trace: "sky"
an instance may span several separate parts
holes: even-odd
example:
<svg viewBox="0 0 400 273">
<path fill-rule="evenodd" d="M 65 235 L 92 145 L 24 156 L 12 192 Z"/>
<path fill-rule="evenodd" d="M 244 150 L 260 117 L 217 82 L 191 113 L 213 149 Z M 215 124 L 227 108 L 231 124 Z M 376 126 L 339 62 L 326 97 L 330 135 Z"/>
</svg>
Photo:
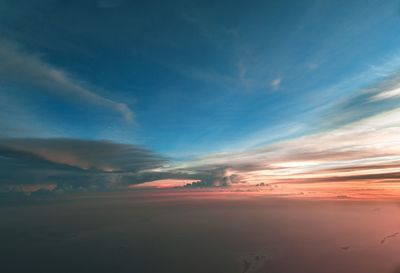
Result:
<svg viewBox="0 0 400 273">
<path fill-rule="evenodd" d="M 333 185 L 360 184 L 396 185 L 400 179 L 400 5 L 398 1 L 244 1 L 130 1 L 118 0 L 72 1 L 42 0 L 38 1 L 0 0 L 0 192 L 5 194 L 46 190 L 61 193 L 72 191 L 128 189 L 136 185 L 146 185 L 201 187 L 299 183 L 317 183 Z"/>
</svg>

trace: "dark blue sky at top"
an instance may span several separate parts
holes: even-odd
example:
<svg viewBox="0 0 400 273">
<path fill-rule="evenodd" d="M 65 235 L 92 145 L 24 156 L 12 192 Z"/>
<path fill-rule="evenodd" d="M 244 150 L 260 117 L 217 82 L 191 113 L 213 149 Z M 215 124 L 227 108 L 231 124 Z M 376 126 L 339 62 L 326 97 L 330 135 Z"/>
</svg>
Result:
<svg viewBox="0 0 400 273">
<path fill-rule="evenodd" d="M 400 19 L 398 1 L 158 1 L 10 1 L 0 0 L 0 38 L 17 44 L 25 52 L 37 57 L 43 62 L 64 72 L 74 80 L 105 98 L 126 104 L 134 114 L 134 122 L 129 123 L 117 112 L 95 104 L 78 102 L 31 87 L 8 82 L 5 78 L 1 83 L 2 104 L 1 119 L 18 125 L 20 129 L 8 134 L 17 137 L 69 137 L 83 139 L 107 139 L 119 142 L 144 145 L 159 153 L 177 158 L 184 158 L 221 150 L 245 148 L 320 130 L 324 124 L 324 109 L 379 79 L 382 75 L 396 69 L 400 63 L 392 61 L 400 51 Z"/>
</svg>

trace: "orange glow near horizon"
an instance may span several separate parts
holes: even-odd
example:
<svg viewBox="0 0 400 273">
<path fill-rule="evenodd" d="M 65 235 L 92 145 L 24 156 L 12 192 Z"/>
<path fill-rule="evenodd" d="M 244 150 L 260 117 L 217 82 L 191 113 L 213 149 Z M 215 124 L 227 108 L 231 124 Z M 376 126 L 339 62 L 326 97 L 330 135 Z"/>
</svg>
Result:
<svg viewBox="0 0 400 273">
<path fill-rule="evenodd" d="M 182 187 L 189 183 L 191 183 L 199 180 L 178 179 L 163 179 L 159 180 L 156 180 L 134 185 L 129 186 L 129 188 L 160 188 L 158 189 L 169 188 Z"/>
</svg>

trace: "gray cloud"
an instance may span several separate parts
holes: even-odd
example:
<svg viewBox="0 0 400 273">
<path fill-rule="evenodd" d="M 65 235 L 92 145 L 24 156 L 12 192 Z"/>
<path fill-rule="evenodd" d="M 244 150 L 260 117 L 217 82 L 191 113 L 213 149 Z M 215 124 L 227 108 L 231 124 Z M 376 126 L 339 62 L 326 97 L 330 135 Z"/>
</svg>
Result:
<svg viewBox="0 0 400 273">
<path fill-rule="evenodd" d="M 235 183 L 240 183 L 240 180 L 239 175 L 235 174 L 231 174 L 227 173 L 227 169 L 223 168 L 224 167 L 220 167 L 212 170 L 207 171 L 203 171 L 203 175 L 199 181 L 189 183 L 184 187 L 192 188 L 215 187 L 226 187 L 230 186 Z M 196 177 L 199 177 L 198 173 Z"/>
<path fill-rule="evenodd" d="M 108 108 L 118 112 L 130 123 L 133 119 L 133 113 L 126 104 L 114 101 L 97 94 L 96 92 L 86 87 L 80 82 L 74 79 L 64 71 L 48 64 L 42 60 L 39 56 L 30 54 L 22 50 L 20 46 L 13 42 L 0 40 L 0 80 L 20 86 L 25 86 L 32 87 L 52 93 L 88 103 Z"/>
<path fill-rule="evenodd" d="M 152 169 L 161 167 L 165 163 L 166 159 L 146 149 L 132 145 L 115 143 L 106 141 L 94 141 L 71 139 L 0 139 L 0 186 L 4 189 L 20 185 L 33 184 L 53 183 L 60 187 L 70 187 L 74 188 L 85 187 L 105 187 L 129 183 L 138 183 L 146 178 L 146 172 Z"/>
<path fill-rule="evenodd" d="M 45 160 L 59 164 L 79 168 L 83 170 L 94 170 L 106 172 L 129 171 L 138 171 L 153 168 L 160 167 L 164 160 L 160 157 L 145 149 L 131 145 L 115 143 L 107 141 L 94 141 L 74 139 L 67 139 L 59 138 L 53 139 L 22 138 L 18 139 L 1 139 L 1 146 L 19 152 L 29 153 Z"/>
<path fill-rule="evenodd" d="M 122 189 L 126 189 L 129 185 L 164 179 L 187 179 L 201 181 L 201 187 L 228 186 L 239 181 L 237 174 L 227 174 L 225 166 L 202 166 L 191 168 L 170 169 L 166 168 L 167 159 L 144 148 L 133 145 L 116 143 L 108 141 L 100 141 L 60 138 L 1 138 L 0 143 L 0 192 L 14 194 L 22 191 L 27 187 L 32 187 L 41 195 L 52 193 L 58 193 L 82 191 L 98 191 Z"/>
</svg>

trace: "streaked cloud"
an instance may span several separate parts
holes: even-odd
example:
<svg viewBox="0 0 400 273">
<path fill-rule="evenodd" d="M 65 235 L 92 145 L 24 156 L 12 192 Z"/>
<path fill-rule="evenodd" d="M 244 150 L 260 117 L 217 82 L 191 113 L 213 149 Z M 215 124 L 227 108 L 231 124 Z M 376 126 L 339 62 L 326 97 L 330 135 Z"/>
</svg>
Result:
<svg viewBox="0 0 400 273">
<path fill-rule="evenodd" d="M 133 113 L 125 103 L 118 102 L 102 96 L 98 94 L 93 90 L 87 87 L 81 82 L 73 78 L 64 70 L 54 67 L 43 60 L 39 55 L 31 54 L 22 49 L 20 45 L 12 41 L 0 40 L 0 78 L 3 82 L 13 84 L 24 87 L 31 87 L 35 90 L 40 91 L 45 91 L 57 95 L 66 97 L 67 99 L 82 103 L 82 102 L 108 108 L 118 112 L 123 116 L 126 121 L 132 122 L 134 118 Z"/>
<path fill-rule="evenodd" d="M 215 154 L 185 164 L 183 168 L 192 169 L 208 167 L 217 167 L 224 168 L 240 178 L 238 182 L 254 184 L 259 183 L 282 183 L 291 182 L 298 183 L 321 182 L 364 181 L 384 181 L 399 179 L 400 145 L 400 108 L 396 108 L 350 124 L 345 125 L 339 128 L 322 132 L 240 152 L 230 152 Z"/>
<path fill-rule="evenodd" d="M 371 100 L 374 101 L 384 100 L 393 98 L 400 97 L 400 88 L 396 88 L 394 89 L 389 90 L 382 92 L 381 92 L 372 97 Z"/>
</svg>

